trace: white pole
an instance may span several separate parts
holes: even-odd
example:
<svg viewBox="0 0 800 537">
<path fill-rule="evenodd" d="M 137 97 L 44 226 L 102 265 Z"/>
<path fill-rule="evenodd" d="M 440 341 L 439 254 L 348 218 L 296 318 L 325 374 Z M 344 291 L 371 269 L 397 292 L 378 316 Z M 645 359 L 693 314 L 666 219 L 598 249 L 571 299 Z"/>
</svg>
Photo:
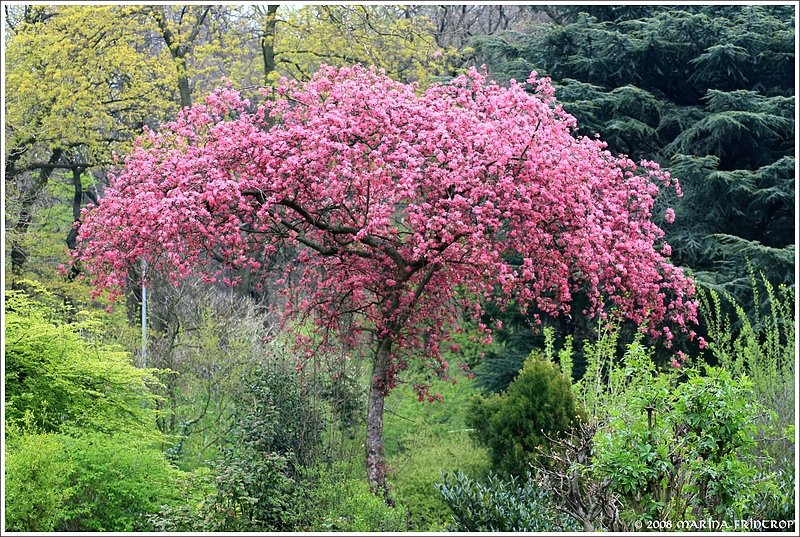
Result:
<svg viewBox="0 0 800 537">
<path fill-rule="evenodd" d="M 141 357 L 142 367 L 147 367 L 147 290 L 144 283 L 144 280 L 147 268 L 147 264 L 146 260 L 142 259 L 142 285 L 141 292 L 142 296 L 141 307 Z"/>
</svg>

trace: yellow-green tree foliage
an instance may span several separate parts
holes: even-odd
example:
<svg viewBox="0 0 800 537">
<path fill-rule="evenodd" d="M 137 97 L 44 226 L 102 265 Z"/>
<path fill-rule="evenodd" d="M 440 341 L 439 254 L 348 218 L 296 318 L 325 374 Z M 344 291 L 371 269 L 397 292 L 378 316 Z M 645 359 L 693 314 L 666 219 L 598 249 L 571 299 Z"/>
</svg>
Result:
<svg viewBox="0 0 800 537">
<path fill-rule="evenodd" d="M 265 31 L 263 18 L 269 6 L 239 6 L 225 5 L 213 7 L 204 21 L 204 25 L 192 45 L 187 63 L 192 92 L 196 98 L 200 98 L 222 84 L 223 79 L 231 81 L 237 88 L 247 91 L 264 85 L 264 67 L 261 57 L 260 40 Z M 269 31 L 271 37 L 274 33 L 274 26 Z M 188 27 L 182 33 L 187 33 Z"/>
<path fill-rule="evenodd" d="M 306 79 L 322 64 L 334 65 L 365 64 L 385 69 L 388 76 L 403 81 L 418 81 L 423 84 L 450 73 L 448 63 L 457 54 L 452 49 L 443 50 L 435 43 L 433 23 L 425 16 L 414 16 L 401 6 L 315 5 L 297 9 L 285 8 L 278 11 L 275 40 L 277 70 L 282 74 L 298 79 Z"/>
<path fill-rule="evenodd" d="M 52 207 L 73 197 L 73 208 L 66 231 L 60 230 L 58 241 L 63 241 L 72 220 L 76 219 L 86 190 L 81 181 L 89 178 L 83 172 L 102 172 L 111 164 L 113 151 L 125 152 L 144 125 L 153 125 L 174 114 L 166 68 L 170 67 L 163 53 L 149 36 L 144 12 L 136 6 L 19 6 L 9 12 L 7 45 L 5 59 L 5 177 L 7 193 L 6 214 L 13 274 L 22 276 L 22 267 L 29 257 L 28 247 L 32 244 L 28 228 L 41 229 L 48 226 L 39 208 L 43 205 Z M 62 182 L 69 185 L 63 196 L 43 204 L 43 199 L 56 193 L 47 185 Z"/>
<path fill-rule="evenodd" d="M 13 152 L 24 152 L 25 158 L 18 158 L 16 172 L 28 169 L 37 163 L 47 161 L 48 151 L 58 148 L 66 151 L 65 158 L 93 165 L 109 163 L 111 150 L 118 148 L 122 150 L 143 125 L 168 117 L 175 112 L 170 97 L 164 52 L 157 49 L 147 37 L 145 16 L 136 6 L 118 6 L 73 5 L 46 8 L 50 11 L 45 15 L 20 21 L 10 33 L 6 53 L 6 160 Z"/>
</svg>

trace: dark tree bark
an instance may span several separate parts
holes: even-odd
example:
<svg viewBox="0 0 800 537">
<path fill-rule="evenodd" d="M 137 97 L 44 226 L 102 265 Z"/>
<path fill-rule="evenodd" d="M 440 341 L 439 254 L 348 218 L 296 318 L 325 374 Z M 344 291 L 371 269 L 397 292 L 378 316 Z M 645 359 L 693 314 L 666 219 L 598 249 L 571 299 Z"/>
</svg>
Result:
<svg viewBox="0 0 800 537">
<path fill-rule="evenodd" d="M 176 67 L 177 81 L 180 97 L 181 106 L 185 108 L 192 105 L 192 100 L 185 55 L 183 54 L 173 54 Z"/>
<path fill-rule="evenodd" d="M 81 175 L 84 169 L 81 167 L 72 167 L 72 181 L 74 192 L 72 204 L 73 225 L 70 230 L 67 236 L 66 241 L 68 247 L 71 251 L 76 249 L 77 245 L 77 238 L 78 226 L 80 219 L 81 208 L 84 195 L 81 180 Z M 68 276 L 68 280 L 73 281 L 80 271 L 80 268 L 77 263 L 73 263 Z"/>
<path fill-rule="evenodd" d="M 266 13 L 264 17 L 264 22 L 263 31 L 260 40 L 260 45 L 262 50 L 262 54 L 264 70 L 264 82 L 266 86 L 269 82 L 269 75 L 274 71 L 276 66 L 275 59 L 275 52 L 274 45 L 277 19 L 276 14 L 279 5 L 268 5 Z"/>
<path fill-rule="evenodd" d="M 81 181 L 81 176 L 83 169 L 79 167 L 74 167 L 72 170 L 72 181 L 74 192 L 72 206 L 73 224 L 79 222 L 82 202 L 83 198 L 83 193 Z M 66 241 L 67 245 L 70 250 L 74 250 L 77 245 L 77 229 L 74 224 L 68 234 Z"/>
</svg>

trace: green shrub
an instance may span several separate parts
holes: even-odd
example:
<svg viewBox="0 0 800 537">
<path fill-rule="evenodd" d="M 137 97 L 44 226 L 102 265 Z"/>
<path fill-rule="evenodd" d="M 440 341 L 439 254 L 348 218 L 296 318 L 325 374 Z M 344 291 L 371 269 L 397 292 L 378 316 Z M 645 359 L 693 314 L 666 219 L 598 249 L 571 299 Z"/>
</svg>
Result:
<svg viewBox="0 0 800 537">
<path fill-rule="evenodd" d="M 147 521 L 154 531 L 165 532 L 193 532 L 208 531 L 209 522 L 214 518 L 216 512 L 214 508 L 216 485 L 216 480 L 210 469 L 206 467 L 201 467 L 179 476 L 175 483 L 176 495 L 181 501 L 162 504 L 158 512 L 147 515 Z"/>
<path fill-rule="evenodd" d="M 596 529 L 623 531 L 641 527 L 643 521 L 709 520 L 724 521 L 751 518 L 790 520 L 794 515 L 794 482 L 790 472 L 776 471 L 769 455 L 760 446 L 764 417 L 769 414 L 749 377 L 706 365 L 692 366 L 691 358 L 681 367 L 659 371 L 652 359 L 652 350 L 643 345 L 641 333 L 627 347 L 620 360 L 615 351 L 618 336 L 612 326 L 602 331 L 595 343 L 585 343 L 588 373 L 572 388 L 577 398 L 593 411 L 590 417 L 551 445 L 547 464 L 541 466 L 537 477 L 559 507 L 566 510 L 589 531 Z"/>
<path fill-rule="evenodd" d="M 64 518 L 64 503 L 73 492 L 69 487 L 69 481 L 74 469 L 74 464 L 65 453 L 64 438 L 53 434 L 27 434 L 9 436 L 6 446 L 5 469 L 5 499 L 6 531 L 43 532 L 54 531 L 59 522 Z"/>
<path fill-rule="evenodd" d="M 753 401 L 752 386 L 746 378 L 735 379 L 723 369 L 706 366 L 704 370 L 691 369 L 681 372 L 688 377 L 682 382 L 676 374 L 656 374 L 648 383 L 629 390 L 617 402 L 613 419 L 597 432 L 592 472 L 597 479 L 609 478 L 624 507 L 623 517 L 629 521 L 644 520 L 713 519 L 728 520 L 759 517 L 763 514 L 760 500 L 767 488 L 775 488 L 774 476 L 759 475 L 758 461 L 755 455 L 758 407 Z"/>
<path fill-rule="evenodd" d="M 176 486 L 183 501 L 164 504 L 156 513 L 147 517 L 149 524 L 158 531 L 179 532 L 267 532 L 296 531 L 302 522 L 307 507 L 307 487 L 302 483 L 297 483 L 289 475 L 287 457 L 274 453 L 261 453 L 249 448 L 237 450 L 227 450 L 211 468 L 199 468 L 185 475 Z"/>
<path fill-rule="evenodd" d="M 123 434 L 111 436 L 94 433 L 66 440 L 66 446 L 70 459 L 76 470 L 72 475 L 70 488 L 73 492 L 65 505 L 62 528 L 66 531 L 120 531 L 125 532 L 149 529 L 145 522 L 147 513 L 156 513 L 162 504 L 178 501 L 175 494 L 176 488 L 175 483 L 181 472 L 171 466 L 159 449 L 138 438 Z"/>
<path fill-rule="evenodd" d="M 234 425 L 232 445 L 245 444 L 262 453 L 276 453 L 289 456 L 300 464 L 312 464 L 320 455 L 323 432 L 331 419 L 329 405 L 316 390 L 321 390 L 321 386 L 304 380 L 290 362 L 290 356 L 283 356 L 283 350 L 272 345 L 270 360 L 259 361 L 243 375 L 242 389 L 236 396 L 234 413 L 231 420 Z"/>
<path fill-rule="evenodd" d="M 389 507 L 383 499 L 371 493 L 362 472 L 355 472 L 351 466 L 340 463 L 328 466 L 321 464 L 307 470 L 304 477 L 308 488 L 304 502 L 305 516 L 304 528 L 308 531 L 371 532 L 397 532 L 406 530 L 406 514 L 403 506 Z"/>
<path fill-rule="evenodd" d="M 175 485 L 180 473 L 167 462 L 161 451 L 137 438 L 126 435 L 109 436 L 95 433 L 77 437 L 49 434 L 27 434 L 11 437 L 7 447 L 6 470 L 6 498 L 7 528 L 16 531 L 114 531 L 125 532 L 150 529 L 145 520 L 148 514 L 157 512 L 162 504 L 179 501 Z"/>
<path fill-rule="evenodd" d="M 450 517 L 450 513 L 442 497 L 436 490 L 436 483 L 442 479 L 444 475 L 459 471 L 472 475 L 481 474 L 490 466 L 486 450 L 477 444 L 468 432 L 462 429 L 436 434 L 421 432 L 409 441 L 414 447 L 388 459 L 390 470 L 390 488 L 392 495 L 409 513 L 409 531 L 444 531 Z"/>
<path fill-rule="evenodd" d="M 641 335 L 628 345 L 621 362 L 615 359 L 606 339 L 615 339 L 613 332 L 607 332 L 590 348 L 588 370 L 593 375 L 584 377 L 575 389 L 578 396 L 591 401 L 595 412 L 587 426 L 576 429 L 565 442 L 558 442 L 552 447 L 550 464 L 542 470 L 543 484 L 557 502 L 588 528 L 631 529 L 646 521 L 706 520 L 726 521 L 749 518 L 784 519 L 790 486 L 779 472 L 770 471 L 770 461 L 757 451 L 758 425 L 764 411 L 747 376 L 734 376 L 720 367 L 685 367 L 659 371 L 652 362 L 650 350 L 641 345 Z"/>
<path fill-rule="evenodd" d="M 793 519 L 795 511 L 794 497 L 796 464 L 795 457 L 795 388 L 796 384 L 795 319 L 795 290 L 785 285 L 775 286 L 761 273 L 758 278 L 751 266 L 749 276 L 752 304 L 746 310 L 731 297 L 712 290 L 700 290 L 701 319 L 708 334 L 708 351 L 712 360 L 736 377 L 745 375 L 751 380 L 754 397 L 763 409 L 756 418 L 760 479 L 772 485 L 772 491 L 765 495 L 761 503 L 765 517 L 772 519 Z"/>
<path fill-rule="evenodd" d="M 450 375 L 457 382 L 428 379 L 431 391 L 442 395 L 441 400 L 420 402 L 411 389 L 412 383 L 427 381 L 409 371 L 404 383 L 393 390 L 386 399 L 385 430 L 385 448 L 389 473 L 388 477 L 391 496 L 408 511 L 408 531 L 443 531 L 449 519 L 449 510 L 434 485 L 445 475 L 461 470 L 471 475 L 483 473 L 489 466 L 487 450 L 472 439 L 464 419 L 470 399 L 475 392 L 475 381 L 457 369 Z M 447 358 L 452 363 L 460 358 L 451 351 Z"/>
<path fill-rule="evenodd" d="M 557 365 L 533 353 L 527 360 L 517 376 L 504 393 L 473 397 L 467 416 L 467 422 L 474 430 L 475 438 L 489 448 L 493 466 L 502 472 L 523 476 L 535 461 L 543 461 L 542 452 L 547 448 L 548 438 L 570 429 L 581 413 L 572 393 L 570 380 L 560 371 Z"/>
<path fill-rule="evenodd" d="M 128 354 L 102 343 L 99 336 L 100 326 L 85 314 L 59 309 L 44 289 L 30 281 L 29 288 L 38 293 L 35 299 L 20 291 L 8 291 L 6 305 L 6 430 L 9 440 L 7 448 L 8 518 L 10 525 L 24 532 L 44 528 L 60 531 L 130 531 L 148 528 L 144 521 L 147 514 L 157 512 L 161 504 L 174 500 L 174 480 L 180 473 L 167 462 L 158 446 L 164 438 L 155 427 L 154 398 L 149 388 L 155 382 L 154 370 L 134 368 Z M 60 317 L 77 320 L 65 323 Z"/>
<path fill-rule="evenodd" d="M 529 472 L 522 478 L 511 476 L 505 480 L 490 474 L 484 482 L 478 482 L 459 472 L 451 479 L 436 485 L 452 514 L 452 521 L 448 530 L 456 532 L 526 532 L 577 531 L 578 525 L 566 515 L 557 512 L 551 505 L 547 493 L 533 481 Z"/>
<path fill-rule="evenodd" d="M 106 433 L 125 431 L 156 437 L 154 399 L 147 385 L 155 384 L 154 370 L 135 368 L 130 361 L 130 355 L 116 348 L 99 343 L 95 336 L 101 329 L 99 323 L 91 319 L 66 324 L 58 318 L 67 315 L 18 291 L 6 291 L 5 359 L 6 419 L 8 423 L 20 422 L 27 413 L 33 418 L 31 425 L 41 432 L 98 431 Z"/>
<path fill-rule="evenodd" d="M 288 462 L 285 456 L 274 453 L 266 453 L 246 446 L 240 449 L 229 449 L 224 453 L 213 472 L 216 477 L 216 486 L 215 495 L 206 509 L 206 521 L 202 529 L 206 531 L 291 531 L 296 527 L 302 507 L 303 492 L 289 475 Z"/>
<path fill-rule="evenodd" d="M 265 532 L 294 531 L 303 527 L 314 508 L 309 505 L 308 496 L 311 485 L 305 478 L 308 466 L 312 466 L 324 456 L 326 433 L 336 429 L 330 404 L 324 392 L 324 382 L 311 382 L 291 365 L 292 356 L 289 347 L 279 341 L 273 341 L 267 348 L 267 355 L 244 369 L 233 397 L 233 407 L 229 412 L 224 436 L 217 444 L 218 456 L 205 473 L 197 469 L 182 487 L 193 499 L 190 506 L 165 506 L 152 520 L 155 527 L 167 531 L 258 531 Z"/>
<path fill-rule="evenodd" d="M 770 411 L 759 417 L 759 450 L 773 461 L 772 469 L 790 475 L 794 474 L 795 464 L 794 457 L 795 391 L 796 377 L 794 291 L 786 286 L 775 287 L 762 275 L 759 281 L 751 271 L 750 280 L 753 304 L 750 308 L 754 313 L 752 322 L 744 308 L 727 295 L 721 296 L 713 290 L 700 292 L 701 318 L 708 332 L 708 349 L 712 360 L 735 376 L 745 375 L 751 380 L 754 393 L 760 404 Z M 736 313 L 732 318 L 726 311 L 731 309 Z"/>
</svg>

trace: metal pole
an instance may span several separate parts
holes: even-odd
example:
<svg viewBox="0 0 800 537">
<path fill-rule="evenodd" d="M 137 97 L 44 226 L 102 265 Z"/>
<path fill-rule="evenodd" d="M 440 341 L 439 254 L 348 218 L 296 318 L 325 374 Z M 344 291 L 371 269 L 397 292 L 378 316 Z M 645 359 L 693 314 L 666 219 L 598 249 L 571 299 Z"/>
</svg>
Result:
<svg viewBox="0 0 800 537">
<path fill-rule="evenodd" d="M 147 268 L 147 264 L 146 260 L 142 259 L 142 282 L 141 293 L 142 297 L 141 306 L 141 357 L 142 367 L 147 367 L 147 290 L 144 283 Z"/>
</svg>

